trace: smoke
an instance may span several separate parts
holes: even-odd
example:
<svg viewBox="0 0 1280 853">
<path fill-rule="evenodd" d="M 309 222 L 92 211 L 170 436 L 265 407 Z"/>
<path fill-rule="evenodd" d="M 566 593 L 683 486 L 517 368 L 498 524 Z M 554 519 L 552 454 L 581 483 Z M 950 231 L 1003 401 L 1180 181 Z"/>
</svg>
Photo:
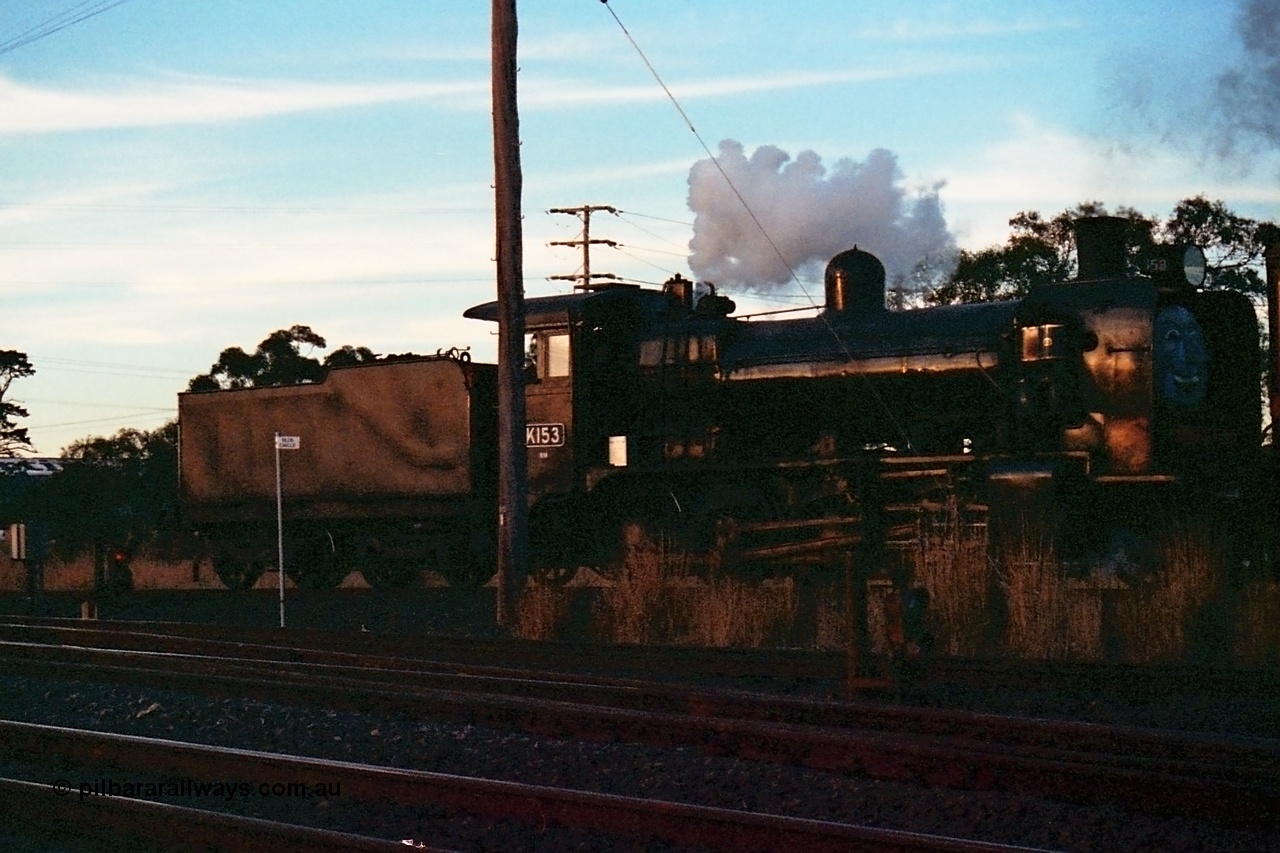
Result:
<svg viewBox="0 0 1280 853">
<path fill-rule="evenodd" d="M 1258 140 L 1271 145 L 1280 144 L 1280 0 L 1245 0 L 1241 7 L 1236 26 L 1244 56 L 1244 64 L 1218 76 L 1216 105 L 1227 132 L 1224 138 L 1224 153 L 1230 154 Z"/>
<path fill-rule="evenodd" d="M 717 159 L 695 162 L 689 174 L 689 205 L 695 216 L 689 263 L 694 275 L 723 287 L 762 290 L 791 282 L 793 275 L 814 279 L 832 256 L 855 245 L 880 257 L 890 283 L 907 284 L 915 271 L 927 269 L 933 274 L 952 265 L 956 250 L 954 238 L 948 230 L 938 193 L 942 183 L 923 191 L 909 192 L 903 185 L 895 154 L 881 148 L 871 152 L 863 163 L 842 158 L 828 171 L 816 153 L 804 150 L 794 158 L 775 146 L 760 146 L 747 158 L 740 142 L 724 140 Z"/>
</svg>

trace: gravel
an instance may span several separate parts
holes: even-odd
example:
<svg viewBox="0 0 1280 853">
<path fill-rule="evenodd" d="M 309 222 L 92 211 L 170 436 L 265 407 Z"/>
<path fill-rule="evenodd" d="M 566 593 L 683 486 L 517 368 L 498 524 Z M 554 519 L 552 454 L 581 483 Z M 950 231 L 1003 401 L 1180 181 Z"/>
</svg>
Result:
<svg viewBox="0 0 1280 853">
<path fill-rule="evenodd" d="M 215 700 L 176 691 L 21 677 L 0 677 L 0 714 L 9 719 L 424 770 L 670 800 L 1071 851 L 1280 851 L 1280 832 L 1224 828 L 1195 818 L 1161 818 L 1109 806 L 1080 806 L 1006 794 L 930 788 L 705 754 L 686 748 L 665 749 L 627 744 L 600 744 L 547 738 L 496 729 L 327 710 L 244 699 Z M 619 839 L 492 823 L 430 810 L 377 806 L 342 799 L 341 795 L 317 800 L 310 811 L 315 825 L 397 839 L 414 839 L 460 850 L 616 850 Z M 662 850 L 643 839 L 630 849 Z"/>
</svg>

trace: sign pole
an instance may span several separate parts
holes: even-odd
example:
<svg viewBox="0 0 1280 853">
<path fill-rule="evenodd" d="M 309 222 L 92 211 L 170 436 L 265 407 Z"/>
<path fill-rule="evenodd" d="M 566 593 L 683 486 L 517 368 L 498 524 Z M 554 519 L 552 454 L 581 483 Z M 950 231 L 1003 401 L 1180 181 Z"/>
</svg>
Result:
<svg viewBox="0 0 1280 853">
<path fill-rule="evenodd" d="M 300 450 L 300 436 L 284 436 L 276 432 L 274 438 L 276 485 L 278 563 L 279 603 L 279 622 L 281 628 L 285 627 L 285 575 L 283 537 L 283 522 L 282 499 L 281 450 Z"/>
<path fill-rule="evenodd" d="M 283 537 L 282 486 L 280 455 L 281 442 L 278 431 L 274 438 L 277 516 L 278 574 L 279 604 L 279 627 L 285 628 L 284 566 Z"/>
</svg>

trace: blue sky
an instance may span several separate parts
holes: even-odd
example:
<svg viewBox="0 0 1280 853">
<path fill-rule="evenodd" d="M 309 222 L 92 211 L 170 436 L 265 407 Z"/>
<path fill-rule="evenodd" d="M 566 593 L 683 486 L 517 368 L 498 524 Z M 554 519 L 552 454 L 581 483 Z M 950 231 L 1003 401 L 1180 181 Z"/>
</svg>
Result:
<svg viewBox="0 0 1280 853">
<path fill-rule="evenodd" d="M 4 46 L 62 12 L 98 6 L 73 0 L 5 0 L 0 15 L 0 347 L 27 351 L 38 373 L 12 386 L 40 453 L 51 456 L 76 438 L 158 426 L 176 413 L 176 393 L 230 344 L 250 349 L 273 330 L 302 322 L 337 345 L 365 345 L 381 353 L 470 346 L 480 360 L 493 358 L 493 327 L 459 318 L 465 307 L 493 298 L 493 209 L 489 76 L 489 4 L 474 0 L 219 0 L 129 0 L 46 37 L 9 49 Z M 526 0 L 520 3 L 520 76 L 526 293 L 539 295 L 568 289 L 545 278 L 578 270 L 578 254 L 546 243 L 576 238 L 579 222 L 544 211 L 587 204 L 612 205 L 625 213 L 595 217 L 591 234 L 623 244 L 593 253 L 592 269 L 647 283 L 722 268 L 705 257 L 691 269 L 690 170 L 712 153 L 741 151 L 741 173 L 784 216 L 769 227 L 871 244 L 920 236 L 969 249 L 1004 242 L 1009 217 L 1023 209 L 1052 213 L 1091 198 L 1164 216 L 1182 198 L 1202 193 L 1256 219 L 1280 219 L 1280 133 L 1248 117 L 1280 104 L 1280 64 L 1242 36 L 1280 17 L 1280 1 L 1098 0 L 1091 2 L 858 2 L 755 3 L 744 0 Z M 679 101 L 696 135 L 660 88 L 609 10 L 617 15 Z M 787 287 L 741 298 L 744 305 L 794 304 L 804 297 Z M 1220 81 L 1240 73 L 1242 110 L 1223 109 Z M 769 194 L 798 186 L 823 198 L 786 204 Z"/>
</svg>

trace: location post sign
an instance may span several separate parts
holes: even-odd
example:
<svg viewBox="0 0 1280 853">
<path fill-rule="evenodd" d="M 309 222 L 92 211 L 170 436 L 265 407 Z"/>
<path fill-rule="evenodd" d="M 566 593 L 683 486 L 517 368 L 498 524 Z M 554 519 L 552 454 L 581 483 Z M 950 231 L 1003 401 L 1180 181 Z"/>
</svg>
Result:
<svg viewBox="0 0 1280 853">
<path fill-rule="evenodd" d="M 281 472 L 280 455 L 280 450 L 298 450 L 301 446 L 300 436 L 288 436 L 275 433 L 274 438 L 277 504 L 278 556 L 279 624 L 281 628 L 285 627 L 284 580 L 285 575 L 283 541 L 282 480 Z"/>
</svg>

